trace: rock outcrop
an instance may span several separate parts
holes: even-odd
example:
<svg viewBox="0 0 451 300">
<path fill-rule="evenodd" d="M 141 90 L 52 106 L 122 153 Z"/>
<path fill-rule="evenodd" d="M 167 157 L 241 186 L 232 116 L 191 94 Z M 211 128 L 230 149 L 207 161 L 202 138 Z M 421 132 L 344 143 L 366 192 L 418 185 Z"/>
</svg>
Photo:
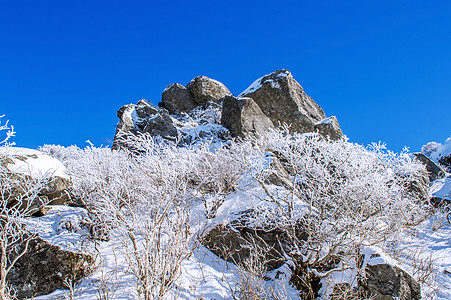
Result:
<svg viewBox="0 0 451 300">
<path fill-rule="evenodd" d="M 166 109 L 160 109 L 154 106 L 146 100 L 141 100 L 136 104 L 131 104 L 125 105 L 119 109 L 117 115 L 120 120 L 116 127 L 116 132 L 113 145 L 114 150 L 120 147 L 126 142 L 128 136 L 132 135 L 136 135 L 144 133 L 148 133 L 154 136 L 160 136 L 165 139 L 174 141 L 178 134 L 177 130 L 173 123 L 173 121 Z"/>
<path fill-rule="evenodd" d="M 198 106 L 204 105 L 210 102 L 220 103 L 225 96 L 232 95 L 225 85 L 218 81 L 204 76 L 200 76 L 193 79 L 185 87 L 177 83 L 169 85 L 164 91 L 162 95 L 162 100 L 158 105 L 168 110 L 170 114 L 180 114 L 189 111 Z"/>
<path fill-rule="evenodd" d="M 282 69 L 262 77 L 258 79 L 242 93 L 238 96 L 252 98 L 259 106 L 264 114 L 271 120 L 276 127 L 280 125 L 286 124 L 290 126 L 290 130 L 303 133 L 316 131 L 315 124 L 319 123 L 327 117 L 321 107 L 311 98 L 305 93 L 302 87 L 293 77 L 289 71 Z M 334 136 L 340 134 L 338 123 L 335 119 L 333 126 L 336 127 Z M 325 124 L 318 127 L 324 132 L 330 134 L 330 130 L 325 130 Z"/>
<path fill-rule="evenodd" d="M 28 248 L 28 252 L 18 260 L 8 275 L 8 279 L 10 283 L 16 290 L 18 299 L 23 299 L 51 293 L 57 289 L 65 289 L 68 287 L 63 283 L 67 279 L 76 282 L 88 274 L 94 261 L 92 256 L 62 250 L 60 247 L 54 246 L 39 238 L 31 241 Z"/>
<path fill-rule="evenodd" d="M 221 123 L 224 127 L 228 129 L 233 137 L 242 137 L 251 134 L 263 135 L 269 128 L 274 128 L 274 127 L 270 119 L 264 115 L 259 106 L 250 98 L 237 98 L 233 96 L 225 96 L 223 101 Z"/>
</svg>

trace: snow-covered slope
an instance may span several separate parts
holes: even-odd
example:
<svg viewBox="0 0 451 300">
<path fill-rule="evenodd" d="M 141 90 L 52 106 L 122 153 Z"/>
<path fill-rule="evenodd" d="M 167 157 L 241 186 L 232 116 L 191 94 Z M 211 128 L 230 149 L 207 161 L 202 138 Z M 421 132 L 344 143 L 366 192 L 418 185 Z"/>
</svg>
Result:
<svg viewBox="0 0 451 300">
<path fill-rule="evenodd" d="M 33 177 L 49 177 L 56 176 L 69 179 L 68 175 L 67 175 L 65 166 L 58 160 L 39 151 L 31 149 L 18 147 L 0 147 L 0 156 L 3 155 L 8 156 L 12 161 L 7 164 L 7 168 L 11 171 L 29 175 Z"/>
</svg>

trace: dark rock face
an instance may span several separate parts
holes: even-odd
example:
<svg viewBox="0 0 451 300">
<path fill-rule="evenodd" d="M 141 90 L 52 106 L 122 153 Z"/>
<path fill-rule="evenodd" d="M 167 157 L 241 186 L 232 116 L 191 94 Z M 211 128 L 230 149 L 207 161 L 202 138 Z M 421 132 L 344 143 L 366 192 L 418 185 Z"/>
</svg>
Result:
<svg viewBox="0 0 451 300">
<path fill-rule="evenodd" d="M 116 132 L 113 145 L 113 149 L 116 149 L 126 144 L 127 137 L 130 135 L 136 135 L 142 133 L 148 133 L 154 136 L 160 136 L 165 139 L 170 140 L 175 140 L 178 134 L 176 127 L 175 127 L 171 118 L 165 109 L 158 109 L 145 100 L 141 100 L 136 104 L 131 104 L 125 105 L 119 109 L 118 114 L 117 114 L 120 120 L 116 127 Z"/>
<path fill-rule="evenodd" d="M 315 131 L 314 125 L 322 120 L 326 118 L 325 113 L 317 103 L 305 93 L 302 87 L 293 77 L 289 71 L 283 69 L 274 72 L 263 77 L 254 82 L 251 86 L 238 96 L 241 97 L 248 97 L 253 99 L 259 106 L 265 115 L 269 117 L 276 127 L 284 123 L 291 125 L 290 130 L 302 133 Z"/>
<path fill-rule="evenodd" d="M 386 264 L 379 264 L 377 265 L 369 265 L 365 268 L 366 280 L 367 281 L 359 283 L 359 289 L 363 297 L 368 297 L 375 296 L 371 299 L 380 300 L 388 299 L 411 300 L 421 299 L 421 289 L 420 284 L 413 279 L 409 274 L 397 267 Z"/>
<path fill-rule="evenodd" d="M 218 256 L 226 260 L 236 264 L 240 264 L 250 257 L 250 249 L 245 246 L 253 243 L 265 250 L 265 242 L 269 247 L 273 247 L 265 256 L 266 266 L 269 270 L 276 269 L 285 263 L 280 246 L 277 241 L 278 235 L 282 233 L 280 230 L 275 229 L 268 231 L 260 229 L 253 229 L 241 226 L 235 222 L 226 226 L 222 225 L 219 225 L 212 229 L 202 241 L 202 244 Z"/>
<path fill-rule="evenodd" d="M 430 182 L 431 182 L 437 179 L 443 178 L 445 175 L 445 173 L 443 169 L 423 153 L 412 153 L 413 156 L 423 164 L 426 166 L 427 171 L 429 174 L 429 178 Z"/>
<path fill-rule="evenodd" d="M 330 140 L 337 140 L 343 138 L 343 134 L 341 130 L 338 122 L 335 116 L 334 116 L 327 118 L 315 124 L 314 127 L 317 132 L 324 137 Z"/>
<path fill-rule="evenodd" d="M 93 257 L 86 255 L 63 250 L 59 247 L 51 245 L 39 238 L 30 242 L 29 249 L 27 253 L 17 261 L 7 278 L 11 285 L 16 289 L 17 293 L 18 299 L 23 299 L 41 295 L 49 294 L 58 289 L 63 289 L 67 288 L 62 281 L 69 279 L 74 282 L 79 280 L 88 274 L 94 261 Z"/>
<path fill-rule="evenodd" d="M 220 82 L 209 78 L 205 76 L 200 76 L 193 79 L 186 87 L 190 92 L 193 98 L 194 102 L 198 105 L 202 105 L 210 101 L 214 102 L 218 102 L 227 95 L 232 95 L 230 91 Z"/>
<path fill-rule="evenodd" d="M 198 105 L 194 101 L 193 97 L 190 92 L 190 90 L 183 86 L 177 83 L 168 86 L 165 90 L 162 95 L 162 102 L 159 103 L 160 106 L 166 108 L 170 114 L 179 114 L 182 112 L 186 112 L 196 107 Z"/>
<path fill-rule="evenodd" d="M 268 228 L 253 227 L 246 225 L 255 212 L 252 209 L 241 213 L 240 217 L 226 225 L 220 224 L 213 228 L 202 240 L 202 244 L 218 256 L 225 260 L 230 261 L 236 264 L 240 264 L 250 257 L 250 246 L 254 245 L 265 252 L 264 261 L 265 259 L 265 265 L 268 270 L 276 269 L 284 264 L 286 260 L 283 254 L 284 252 L 290 252 L 292 248 L 293 242 L 287 235 L 286 231 L 275 226 Z M 305 232 L 300 225 L 296 227 L 297 240 L 306 240 Z"/>
<path fill-rule="evenodd" d="M 249 134 L 255 134 L 262 135 L 270 128 L 274 127 L 271 121 L 263 113 L 257 104 L 250 98 L 240 98 L 238 99 L 232 96 L 225 96 L 223 102 L 221 121 L 221 124 L 228 129 L 233 137 L 242 137 Z"/>
</svg>

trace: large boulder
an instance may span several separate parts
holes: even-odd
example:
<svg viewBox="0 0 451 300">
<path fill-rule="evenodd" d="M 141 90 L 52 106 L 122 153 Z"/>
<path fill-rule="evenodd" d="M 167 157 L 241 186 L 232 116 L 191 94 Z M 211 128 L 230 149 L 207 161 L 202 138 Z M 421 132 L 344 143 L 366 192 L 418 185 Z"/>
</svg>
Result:
<svg viewBox="0 0 451 300">
<path fill-rule="evenodd" d="M 242 137 L 249 134 L 255 134 L 262 135 L 270 128 L 274 127 L 270 119 L 264 115 L 259 106 L 250 98 L 237 98 L 233 96 L 225 96 L 223 101 L 221 121 L 221 124 L 228 129 L 233 137 Z"/>
<path fill-rule="evenodd" d="M 293 241 L 288 235 L 286 230 L 276 225 L 268 227 L 255 226 L 253 221 L 257 212 L 251 209 L 240 213 L 238 218 L 229 222 L 226 224 L 222 223 L 215 226 L 201 241 L 204 246 L 220 257 L 235 264 L 242 264 L 250 257 L 251 249 L 255 247 L 264 253 L 264 261 L 265 267 L 269 270 L 275 269 L 283 265 L 287 261 L 283 253 L 288 253 L 293 250 Z M 296 235 L 298 240 L 305 240 L 307 236 L 302 228 L 301 224 L 296 224 Z"/>
<path fill-rule="evenodd" d="M 334 140 L 344 137 L 336 117 L 326 118 L 325 114 L 321 107 L 311 98 L 305 93 L 301 85 L 294 79 L 289 71 L 282 69 L 262 77 L 257 80 L 243 92 L 238 97 L 250 97 L 258 104 L 262 111 L 273 123 L 275 127 L 285 124 L 289 126 L 290 130 L 302 133 L 311 132 L 317 132 L 329 139 Z"/>
<path fill-rule="evenodd" d="M 359 283 L 359 289 L 360 293 L 364 298 L 371 297 L 371 299 L 380 300 L 390 300 L 394 299 L 405 300 L 414 300 L 421 299 L 421 287 L 419 283 L 415 281 L 415 279 L 407 273 L 399 268 L 388 264 L 378 264 L 374 265 L 367 265 L 365 269 L 365 280 L 360 282 Z"/>
<path fill-rule="evenodd" d="M 136 104 L 130 104 L 122 106 L 119 110 L 117 115 L 119 119 L 119 122 L 116 127 L 116 133 L 114 138 L 113 149 L 116 149 L 127 144 L 127 139 L 130 135 L 134 135 L 134 136 L 145 133 L 149 133 L 153 136 L 160 136 L 165 139 L 173 141 L 177 138 L 178 132 L 173 122 L 166 109 L 160 109 L 154 106 L 147 101 L 141 100 Z"/>
<path fill-rule="evenodd" d="M 210 101 L 214 102 L 218 102 L 227 95 L 232 95 L 225 85 L 220 82 L 205 76 L 199 76 L 195 78 L 186 86 L 189 90 L 193 98 L 194 102 L 198 105 L 202 105 Z"/>
<path fill-rule="evenodd" d="M 94 262 L 94 258 L 90 255 L 82 254 L 64 250 L 57 246 L 52 245 L 37 237 L 30 242 L 27 253 L 18 260 L 7 277 L 10 284 L 16 290 L 18 299 L 24 299 L 49 294 L 58 289 L 67 289 L 65 281 L 69 280 L 74 283 L 88 274 Z"/>
<path fill-rule="evenodd" d="M 291 126 L 290 129 L 301 133 L 310 132 L 315 132 L 315 124 L 325 119 L 326 115 L 320 106 L 311 98 L 305 93 L 302 87 L 293 77 L 289 71 L 282 69 L 262 77 L 257 80 L 243 92 L 238 97 L 248 97 L 253 99 L 259 106 L 265 115 L 269 117 L 275 126 L 286 124 Z"/>
<path fill-rule="evenodd" d="M 189 89 L 177 83 L 168 86 L 164 91 L 162 95 L 162 100 L 159 104 L 159 106 L 166 108 L 170 114 L 180 114 L 181 112 L 185 112 L 189 111 L 197 106 L 191 94 Z"/>
<path fill-rule="evenodd" d="M 286 260 L 283 255 L 283 252 L 278 241 L 283 231 L 277 229 L 265 230 L 262 228 L 253 228 L 246 226 L 240 221 L 234 221 L 227 225 L 221 224 L 214 227 L 202 240 L 202 244 L 218 256 L 237 265 L 243 264 L 250 256 L 250 251 L 251 247 L 255 246 L 265 251 L 265 266 L 270 270 L 275 269 L 284 264 Z"/>
</svg>

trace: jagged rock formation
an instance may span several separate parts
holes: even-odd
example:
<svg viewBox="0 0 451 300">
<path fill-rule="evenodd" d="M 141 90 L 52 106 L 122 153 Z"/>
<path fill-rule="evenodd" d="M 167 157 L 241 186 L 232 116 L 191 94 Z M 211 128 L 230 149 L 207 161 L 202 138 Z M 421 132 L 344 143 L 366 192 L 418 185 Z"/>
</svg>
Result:
<svg viewBox="0 0 451 300">
<path fill-rule="evenodd" d="M 319 105 L 305 93 L 302 87 L 293 77 L 289 71 L 282 69 L 262 77 L 258 79 L 242 93 L 238 96 L 252 98 L 259 106 L 263 112 L 273 123 L 275 127 L 285 124 L 289 125 L 291 130 L 302 133 L 319 131 L 324 134 L 328 134 L 331 139 L 343 136 L 336 119 L 332 120 L 332 127 L 325 121 L 321 123 L 326 117 L 325 113 Z M 315 124 L 319 125 L 315 129 Z"/>
<path fill-rule="evenodd" d="M 160 136 L 169 140 L 175 140 L 177 137 L 177 130 L 174 125 L 172 119 L 166 110 L 157 108 L 147 101 L 143 99 L 136 104 L 130 104 L 122 106 L 118 111 L 117 115 L 120 120 L 116 128 L 116 134 L 114 140 L 113 148 L 117 148 L 121 146 L 130 135 L 136 135 L 140 133 L 148 133 L 154 136 Z"/>
<path fill-rule="evenodd" d="M 283 69 L 264 76 L 256 81 L 237 98 L 222 83 L 204 76 L 197 77 L 192 80 L 185 87 L 177 83 L 169 85 L 162 94 L 162 101 L 157 105 L 161 108 L 155 107 L 145 100 L 139 101 L 136 105 L 132 104 L 124 105 L 118 112 L 119 121 L 114 140 L 113 148 L 120 146 L 120 140 L 125 140 L 131 135 L 146 133 L 172 141 L 176 140 L 182 145 L 193 143 L 197 140 L 217 134 L 213 139 L 226 140 L 228 136 L 220 128 L 227 128 L 230 132 L 231 137 L 243 137 L 249 134 L 263 134 L 266 130 L 285 124 L 290 126 L 290 130 L 302 133 L 309 132 L 315 132 L 331 140 L 341 139 L 343 135 L 337 120 L 334 116 L 327 118 L 319 105 L 308 96 L 298 82 L 294 79 L 289 71 Z M 192 125 L 194 118 L 201 122 L 197 125 L 209 124 L 208 128 Z M 205 116 L 212 114 L 219 116 L 209 120 L 201 119 Z M 193 127 L 197 128 L 193 135 Z"/>
<path fill-rule="evenodd" d="M 170 114 L 180 114 L 184 112 L 188 112 L 198 106 L 207 104 L 209 102 L 219 103 L 226 95 L 232 95 L 225 85 L 220 82 L 205 76 L 200 76 L 193 79 L 193 80 L 184 87 L 177 83 L 169 85 L 164 91 L 162 95 L 162 100 L 159 104 L 159 106 L 167 109 Z"/>
<path fill-rule="evenodd" d="M 250 98 L 237 98 L 233 96 L 225 96 L 223 102 L 221 124 L 228 129 L 233 137 L 242 137 L 251 134 L 257 134 L 262 135 L 270 128 L 274 128 L 274 127 L 270 119 L 264 115 L 259 106 Z"/>
<path fill-rule="evenodd" d="M 17 261 L 8 277 L 10 283 L 16 290 L 18 299 L 30 298 L 36 296 L 48 294 L 58 289 L 66 289 L 67 287 L 64 283 L 65 279 L 70 279 L 74 283 L 88 274 L 91 267 L 94 262 L 94 258 L 88 255 L 62 250 L 60 247 L 52 245 L 42 239 L 38 238 L 31 241 L 27 253 Z"/>
</svg>

